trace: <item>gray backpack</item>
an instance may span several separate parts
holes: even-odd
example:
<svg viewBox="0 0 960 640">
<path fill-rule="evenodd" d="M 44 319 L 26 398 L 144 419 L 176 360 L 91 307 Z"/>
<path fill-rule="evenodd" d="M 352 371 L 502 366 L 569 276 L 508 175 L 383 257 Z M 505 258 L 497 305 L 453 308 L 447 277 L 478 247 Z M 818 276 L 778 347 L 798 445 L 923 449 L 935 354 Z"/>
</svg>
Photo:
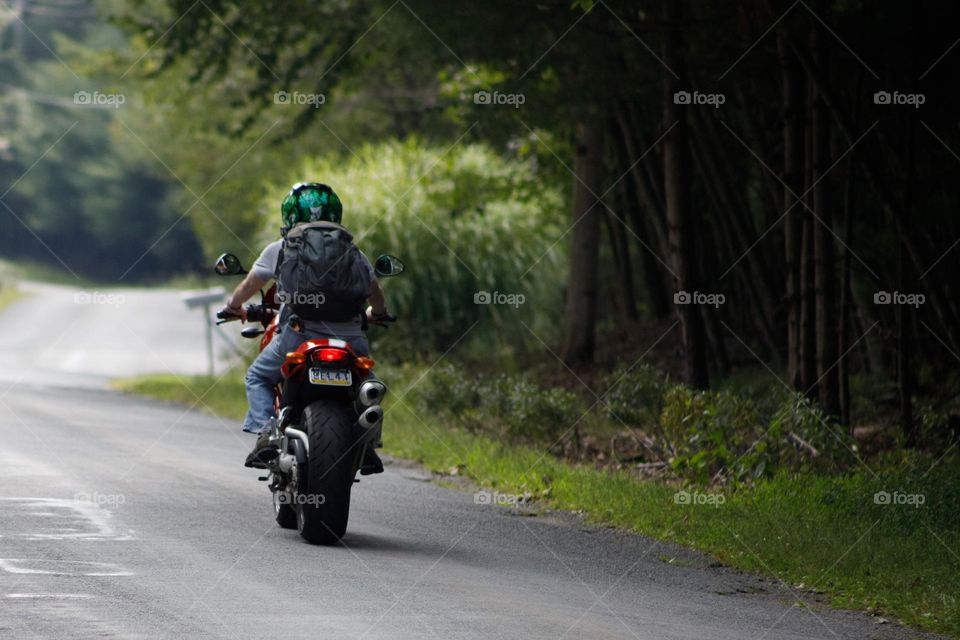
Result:
<svg viewBox="0 0 960 640">
<path fill-rule="evenodd" d="M 328 222 L 314 222 L 296 225 L 286 233 L 281 247 L 276 274 L 278 285 L 277 300 L 287 305 L 291 311 L 304 319 L 335 322 L 352 320 L 360 313 L 372 290 L 372 274 L 366 259 L 353 243 L 353 236 L 342 226 Z"/>
</svg>

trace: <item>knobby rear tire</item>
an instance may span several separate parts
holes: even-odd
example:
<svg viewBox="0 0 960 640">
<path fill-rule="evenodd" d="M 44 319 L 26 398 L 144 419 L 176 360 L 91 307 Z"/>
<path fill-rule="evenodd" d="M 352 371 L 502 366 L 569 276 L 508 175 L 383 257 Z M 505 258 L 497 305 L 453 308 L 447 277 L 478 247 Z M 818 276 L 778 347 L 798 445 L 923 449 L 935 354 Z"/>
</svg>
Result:
<svg viewBox="0 0 960 640">
<path fill-rule="evenodd" d="M 353 464 L 356 453 L 352 448 L 355 442 L 354 427 L 355 418 L 351 407 L 318 401 L 304 408 L 302 424 L 310 442 L 305 494 L 299 497 L 296 507 L 298 528 L 302 537 L 312 544 L 336 544 L 345 535 L 349 514 L 351 493 L 355 472 Z"/>
</svg>

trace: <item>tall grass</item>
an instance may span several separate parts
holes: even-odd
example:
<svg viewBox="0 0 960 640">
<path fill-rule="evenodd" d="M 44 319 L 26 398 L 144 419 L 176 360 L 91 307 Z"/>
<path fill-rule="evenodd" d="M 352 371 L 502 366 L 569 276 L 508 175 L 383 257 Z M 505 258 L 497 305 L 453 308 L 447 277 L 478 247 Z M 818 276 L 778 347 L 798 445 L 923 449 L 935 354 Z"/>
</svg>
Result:
<svg viewBox="0 0 960 640">
<path fill-rule="evenodd" d="M 531 338 L 521 321 L 546 340 L 553 336 L 556 323 L 553 314 L 559 310 L 564 278 L 562 229 L 564 198 L 560 188 L 544 186 L 534 163 L 505 159 L 483 144 L 462 144 L 450 148 L 429 146 L 417 140 L 363 146 L 347 158 L 322 157 L 306 160 L 284 185 L 279 185 L 268 195 L 269 210 L 275 210 L 290 183 L 312 179 L 332 185 L 344 203 L 344 224 L 355 233 L 357 245 L 373 260 L 380 253 L 392 253 L 403 259 L 408 271 L 385 285 L 389 304 L 403 319 L 389 342 L 397 345 L 397 338 L 443 352 L 470 330 L 466 342 L 488 349 L 494 346 L 518 346 Z M 524 303 L 518 306 L 474 303 L 474 296 L 481 291 L 523 295 Z M 275 218 L 267 222 L 267 233 L 275 235 Z"/>
</svg>

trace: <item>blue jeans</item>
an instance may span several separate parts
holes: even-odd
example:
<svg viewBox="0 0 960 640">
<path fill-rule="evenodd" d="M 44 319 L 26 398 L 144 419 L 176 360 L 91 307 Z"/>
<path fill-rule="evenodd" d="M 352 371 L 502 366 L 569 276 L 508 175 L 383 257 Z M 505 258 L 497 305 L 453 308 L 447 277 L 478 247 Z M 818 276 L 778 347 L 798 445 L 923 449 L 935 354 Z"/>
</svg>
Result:
<svg viewBox="0 0 960 640">
<path fill-rule="evenodd" d="M 281 368 L 287 353 L 296 350 L 303 341 L 316 338 L 336 338 L 338 337 L 307 330 L 298 333 L 289 327 L 283 327 L 266 348 L 261 352 L 248 369 L 245 379 L 248 409 L 243 425 L 243 431 L 256 434 L 261 432 L 271 418 L 275 417 L 274 406 L 274 391 L 276 384 L 282 379 Z M 342 338 L 350 343 L 355 352 L 361 355 L 369 355 L 367 340 L 362 337 Z"/>
</svg>

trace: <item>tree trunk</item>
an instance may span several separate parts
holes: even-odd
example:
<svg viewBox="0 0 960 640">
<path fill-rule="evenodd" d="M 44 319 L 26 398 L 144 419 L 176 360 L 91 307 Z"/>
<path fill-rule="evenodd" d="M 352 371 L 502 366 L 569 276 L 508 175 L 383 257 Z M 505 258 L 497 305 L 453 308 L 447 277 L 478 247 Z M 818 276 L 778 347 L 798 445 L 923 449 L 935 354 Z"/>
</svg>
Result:
<svg viewBox="0 0 960 640">
<path fill-rule="evenodd" d="M 650 171 L 644 169 L 656 154 L 653 150 L 646 154 L 641 162 L 636 162 L 642 153 L 647 152 L 648 148 L 637 130 L 635 120 L 631 118 L 626 110 L 621 109 L 618 115 L 618 121 L 622 135 L 622 141 L 630 158 L 631 174 L 636 184 L 638 194 L 644 201 L 650 223 L 656 242 L 651 248 L 665 256 L 669 246 L 664 222 L 665 214 L 665 206 L 656 176 L 652 176 Z"/>
<path fill-rule="evenodd" d="M 812 196 L 809 186 L 813 184 L 813 168 L 812 103 L 813 89 L 809 88 L 807 92 L 805 135 L 804 171 L 805 183 L 803 191 L 797 194 L 805 194 L 803 203 L 797 204 L 801 211 L 800 300 L 799 355 L 801 390 L 812 398 L 816 398 L 816 347 L 814 269 L 813 259 Z"/>
<path fill-rule="evenodd" d="M 827 108 L 819 94 L 814 91 L 812 126 L 813 178 L 816 185 L 813 189 L 814 217 L 812 223 L 814 231 L 814 279 L 816 302 L 815 318 L 816 328 L 816 363 L 818 396 L 822 407 L 827 414 L 834 416 L 839 413 L 839 384 L 836 366 L 837 350 L 834 251 L 832 229 L 833 213 L 829 187 L 831 180 L 826 173 L 830 168 L 830 138 L 829 115 Z M 811 46 L 814 60 L 820 66 L 825 57 L 816 27 L 811 34 Z"/>
<path fill-rule="evenodd" d="M 897 336 L 897 372 L 898 392 L 900 408 L 901 429 L 906 447 L 915 447 L 917 436 L 914 421 L 912 400 L 914 385 L 914 380 L 911 354 L 913 347 L 910 326 L 910 317 L 907 305 L 900 304 L 896 306 Z M 898 291 L 911 291 L 910 284 L 911 278 L 907 273 L 910 269 L 904 243 L 899 243 L 898 260 L 899 264 Z"/>
<path fill-rule="evenodd" d="M 898 392 L 900 404 L 901 431 L 904 437 L 904 445 L 909 448 L 916 447 L 918 438 L 917 427 L 914 420 L 913 397 L 916 382 L 913 363 L 914 340 L 912 335 L 913 313 L 906 304 L 899 304 L 896 309 L 898 334 L 897 347 L 897 364 Z M 904 219 L 896 224 L 899 238 L 899 255 L 898 292 L 917 292 L 918 283 L 910 262 L 907 249 L 907 240 L 912 234 L 912 216 L 915 206 L 916 160 L 916 140 L 917 118 L 911 113 L 907 141 L 907 166 L 904 199 Z"/>
<path fill-rule="evenodd" d="M 801 300 L 800 295 L 800 261 L 802 238 L 802 217 L 804 213 L 803 206 L 796 201 L 803 187 L 804 135 L 803 126 L 804 84 L 798 63 L 787 46 L 785 33 L 781 30 L 777 35 L 783 75 L 784 133 L 784 180 L 785 184 L 783 202 L 785 213 L 784 228 L 785 258 L 785 298 L 787 325 L 787 353 L 789 382 L 794 389 L 801 389 L 800 326 Z"/>
<path fill-rule="evenodd" d="M 672 74 L 666 74 L 664 85 L 664 128 L 673 127 L 665 137 L 663 151 L 666 212 L 670 250 L 678 291 L 685 291 L 691 294 L 699 289 L 689 208 L 690 168 L 686 106 L 674 104 L 673 95 L 680 89 L 679 82 Z M 707 366 L 705 333 L 700 310 L 695 304 L 679 304 L 678 309 L 684 345 L 684 372 L 687 383 L 696 388 L 707 388 L 709 381 Z M 683 74 L 681 55 L 684 46 L 681 27 L 682 12 L 681 3 L 675 0 L 664 0 L 665 35 L 663 46 L 663 58 L 666 66 Z"/>
<path fill-rule="evenodd" d="M 627 237 L 628 231 L 622 226 L 628 224 L 629 219 L 626 209 L 626 204 L 619 192 L 617 192 L 621 222 L 616 219 L 612 213 L 604 208 L 602 213 L 607 227 L 611 248 L 614 258 L 617 286 L 614 297 L 618 308 L 617 311 L 630 320 L 634 321 L 638 319 L 632 269 L 632 264 Z"/>
<path fill-rule="evenodd" d="M 665 282 L 663 268 L 651 249 L 656 243 L 649 232 L 643 210 L 638 201 L 636 191 L 631 189 L 630 176 L 621 182 L 617 188 L 625 205 L 626 212 L 634 230 L 638 237 L 641 245 L 639 249 L 639 256 L 650 309 L 654 316 L 661 318 L 669 316 L 672 310 L 670 297 Z"/>
<path fill-rule="evenodd" d="M 571 240 L 566 302 L 564 317 L 564 337 L 561 351 L 564 362 L 569 366 L 580 366 L 592 362 L 595 344 L 595 331 L 598 279 L 599 221 L 601 206 L 594 195 L 600 191 L 600 183 L 603 138 L 599 129 L 595 125 L 582 124 L 577 127 L 574 173 L 581 178 L 574 181 Z"/>
<path fill-rule="evenodd" d="M 850 152 L 846 163 L 844 197 L 844 246 L 841 262 L 840 309 L 838 336 L 838 351 L 843 355 L 838 365 L 840 400 L 840 415 L 842 424 L 850 426 L 852 431 L 850 408 L 851 404 L 849 381 L 850 366 L 849 361 L 853 354 L 846 353 L 850 342 L 851 304 L 851 276 L 852 256 L 849 249 L 853 240 L 853 226 L 854 198 L 856 182 L 856 174 L 854 160 L 856 150 Z"/>
<path fill-rule="evenodd" d="M 729 245 L 741 248 L 734 250 L 727 263 L 731 264 L 739 258 L 743 247 L 755 247 L 742 256 L 742 261 L 746 263 L 748 273 L 745 277 L 738 272 L 740 287 L 748 293 L 754 309 L 761 310 L 759 314 L 751 314 L 751 323 L 765 344 L 771 357 L 779 357 L 774 306 L 770 279 L 771 263 L 762 254 L 762 246 L 756 244 L 757 234 L 750 219 L 750 209 L 737 192 L 729 187 L 737 181 L 729 171 L 723 171 L 724 163 L 716 140 L 703 118 L 696 116 L 695 110 L 691 115 L 691 126 L 693 147 L 698 166 L 708 193 L 723 223 L 718 225 L 716 236 L 734 234 Z M 710 273 L 706 269 L 700 273 Z"/>
<path fill-rule="evenodd" d="M 835 117 L 836 122 L 850 145 L 858 140 L 861 135 L 854 135 L 852 120 L 826 82 L 820 69 L 797 43 L 794 39 L 789 39 L 791 48 Z M 902 224 L 907 215 L 894 196 L 888 182 L 884 180 L 876 163 L 876 155 L 868 152 L 861 153 L 863 171 L 874 190 L 882 207 L 895 224 Z M 946 294 L 945 288 L 930 280 L 925 280 L 925 288 L 930 303 L 940 322 L 948 343 L 953 350 L 960 351 L 960 334 L 957 329 L 958 322 Z M 927 267 L 928 254 L 916 239 L 906 236 L 904 240 L 908 254 L 915 269 L 921 274 Z M 881 131 L 870 133 L 881 141 L 881 149 L 888 149 Z"/>
</svg>

